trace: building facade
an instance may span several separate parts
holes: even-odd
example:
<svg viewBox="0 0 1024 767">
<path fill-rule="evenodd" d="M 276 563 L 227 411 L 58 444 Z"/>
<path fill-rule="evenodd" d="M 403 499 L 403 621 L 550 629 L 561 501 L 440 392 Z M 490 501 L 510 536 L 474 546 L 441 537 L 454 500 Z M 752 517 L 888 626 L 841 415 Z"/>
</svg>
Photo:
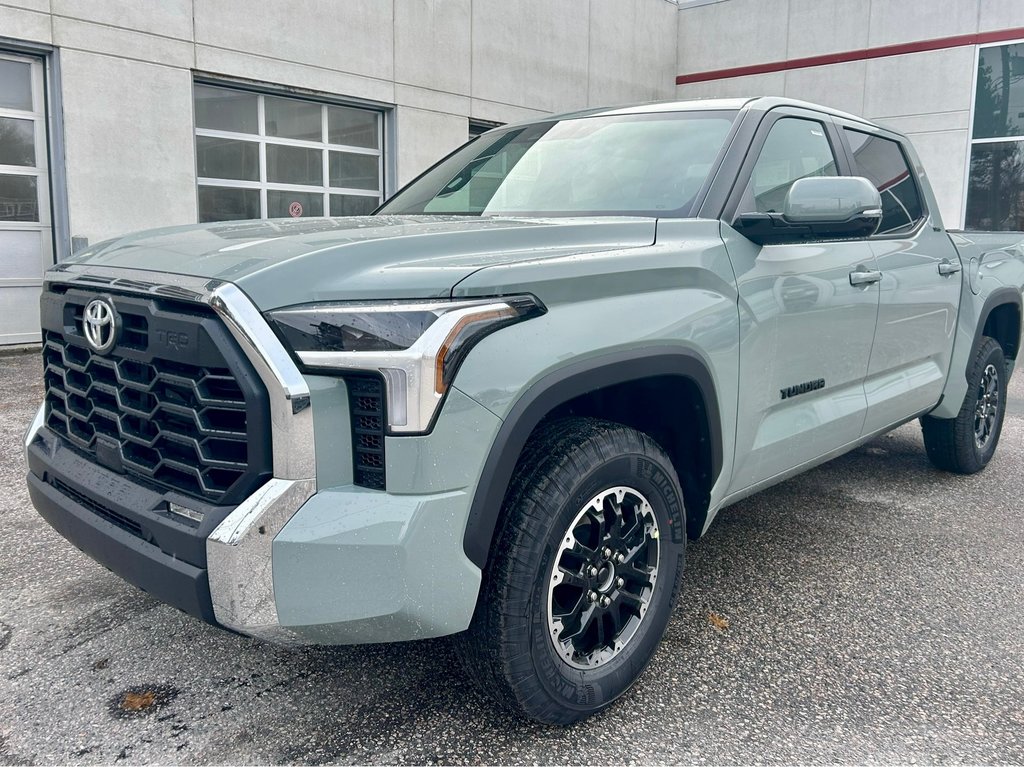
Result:
<svg viewBox="0 0 1024 767">
<path fill-rule="evenodd" d="M 264 0 L 1 0 L 0 15 L 0 345 L 38 341 L 38 298 L 43 270 L 76 247 L 140 229 L 228 218 L 357 214 L 366 212 L 427 166 L 468 139 L 473 131 L 554 111 L 601 104 L 672 98 L 674 91 L 677 8 L 662 0 Z"/>
<path fill-rule="evenodd" d="M 933 182 L 947 226 L 1024 228 L 1024 0 L 470 0 L 0 0 L 0 346 L 38 341 L 37 306 L 43 270 L 79 247 L 139 229 L 239 218 L 352 215 L 368 212 L 420 171 L 476 133 L 496 125 L 582 107 L 664 99 L 743 95 L 786 95 L 815 101 L 876 119 L 912 136 Z"/>
</svg>

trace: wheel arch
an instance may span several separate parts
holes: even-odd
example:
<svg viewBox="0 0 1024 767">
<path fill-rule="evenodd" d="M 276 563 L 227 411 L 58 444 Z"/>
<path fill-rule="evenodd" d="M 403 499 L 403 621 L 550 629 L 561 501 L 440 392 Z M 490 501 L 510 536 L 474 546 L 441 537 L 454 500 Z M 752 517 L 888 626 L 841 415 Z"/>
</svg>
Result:
<svg viewBox="0 0 1024 767">
<path fill-rule="evenodd" d="M 987 336 L 994 338 L 1002 347 L 1007 360 L 1016 360 L 1019 354 L 1024 316 L 1022 309 L 1022 299 L 1020 291 L 1009 287 L 996 290 L 986 299 L 979 316 L 972 349 L 976 349 L 982 337 Z"/>
<path fill-rule="evenodd" d="M 506 493 L 523 450 L 534 431 L 548 419 L 567 411 L 573 403 L 599 404 L 601 392 L 629 392 L 634 385 L 668 385 L 675 384 L 699 395 L 704 424 L 699 439 L 706 440 L 706 475 L 700 483 L 691 486 L 680 476 L 685 495 L 707 494 L 720 474 L 723 463 L 723 444 L 720 411 L 710 366 L 698 351 L 683 347 L 665 346 L 630 350 L 601 356 L 570 364 L 546 375 L 529 387 L 514 404 L 499 431 L 486 458 L 471 506 L 464 536 L 464 549 L 469 559 L 483 570 L 486 565 Z M 689 496 L 687 525 L 691 538 L 700 535 L 707 509 L 707 498 L 692 510 Z M 585 414 L 608 418 L 608 413 L 589 412 Z M 673 445 L 661 445 L 672 455 Z M 677 409 L 683 405 L 674 401 L 669 405 Z"/>
</svg>

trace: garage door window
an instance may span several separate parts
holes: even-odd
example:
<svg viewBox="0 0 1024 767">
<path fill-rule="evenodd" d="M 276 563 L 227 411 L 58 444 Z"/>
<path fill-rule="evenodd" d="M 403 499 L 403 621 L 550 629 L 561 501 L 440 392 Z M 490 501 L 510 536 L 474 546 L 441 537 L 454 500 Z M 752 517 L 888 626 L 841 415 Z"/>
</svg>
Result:
<svg viewBox="0 0 1024 767">
<path fill-rule="evenodd" d="M 979 50 L 967 191 L 965 225 L 968 229 L 985 230 L 1024 230 L 1024 43 L 984 47 Z"/>
<path fill-rule="evenodd" d="M 366 215 L 380 204 L 383 192 L 382 117 L 378 111 L 246 91 L 197 83 L 194 87 L 199 218 L 201 222 L 257 218 Z"/>
</svg>

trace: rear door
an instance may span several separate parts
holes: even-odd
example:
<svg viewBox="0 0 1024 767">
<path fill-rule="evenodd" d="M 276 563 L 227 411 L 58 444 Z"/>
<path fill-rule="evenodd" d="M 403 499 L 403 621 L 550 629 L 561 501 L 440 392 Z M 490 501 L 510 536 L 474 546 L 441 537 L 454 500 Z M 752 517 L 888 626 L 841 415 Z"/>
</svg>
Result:
<svg viewBox="0 0 1024 767">
<path fill-rule="evenodd" d="M 847 160 L 832 118 L 815 112 L 787 107 L 770 111 L 761 122 L 723 217 L 723 235 L 738 279 L 740 330 L 740 387 L 732 493 L 770 479 L 859 439 L 867 408 L 864 388 L 879 300 L 878 283 L 870 280 L 852 286 L 851 273 L 873 274 L 877 270 L 871 246 L 867 241 L 811 242 L 757 246 L 728 225 L 740 212 L 780 212 L 788 189 L 799 178 L 818 175 L 849 175 Z"/>
<path fill-rule="evenodd" d="M 857 123 L 843 123 L 837 119 L 855 174 L 868 178 L 878 188 L 883 204 L 883 220 L 870 243 L 881 275 L 879 312 L 865 385 L 868 409 L 864 433 L 871 433 L 899 423 L 930 409 L 939 401 L 950 364 L 962 279 L 959 257 L 935 213 L 931 212 L 912 166 L 919 165 L 895 137 Z"/>
</svg>

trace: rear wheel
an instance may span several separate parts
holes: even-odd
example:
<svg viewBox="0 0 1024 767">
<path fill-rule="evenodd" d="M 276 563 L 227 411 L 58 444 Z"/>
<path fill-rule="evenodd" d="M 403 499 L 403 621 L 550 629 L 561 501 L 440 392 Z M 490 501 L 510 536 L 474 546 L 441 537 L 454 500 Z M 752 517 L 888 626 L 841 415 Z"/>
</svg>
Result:
<svg viewBox="0 0 1024 767">
<path fill-rule="evenodd" d="M 541 722 L 565 724 L 582 719 L 609 705 L 635 682 L 651 658 L 667 625 L 681 580 L 685 546 L 685 518 L 682 495 L 672 464 L 662 449 L 646 435 L 620 425 L 589 419 L 576 419 L 552 423 L 532 439 L 519 466 L 503 510 L 503 523 L 492 552 L 479 605 L 471 626 L 459 643 L 460 653 L 472 676 L 502 703 Z"/>
<path fill-rule="evenodd" d="M 952 419 L 941 419 L 925 416 L 921 420 L 925 446 L 930 460 L 938 469 L 965 474 L 976 473 L 985 467 L 992 458 L 999 440 L 1006 404 L 1007 365 L 1001 346 L 993 338 L 983 337 L 968 366 L 968 390 L 957 416 Z"/>
</svg>

